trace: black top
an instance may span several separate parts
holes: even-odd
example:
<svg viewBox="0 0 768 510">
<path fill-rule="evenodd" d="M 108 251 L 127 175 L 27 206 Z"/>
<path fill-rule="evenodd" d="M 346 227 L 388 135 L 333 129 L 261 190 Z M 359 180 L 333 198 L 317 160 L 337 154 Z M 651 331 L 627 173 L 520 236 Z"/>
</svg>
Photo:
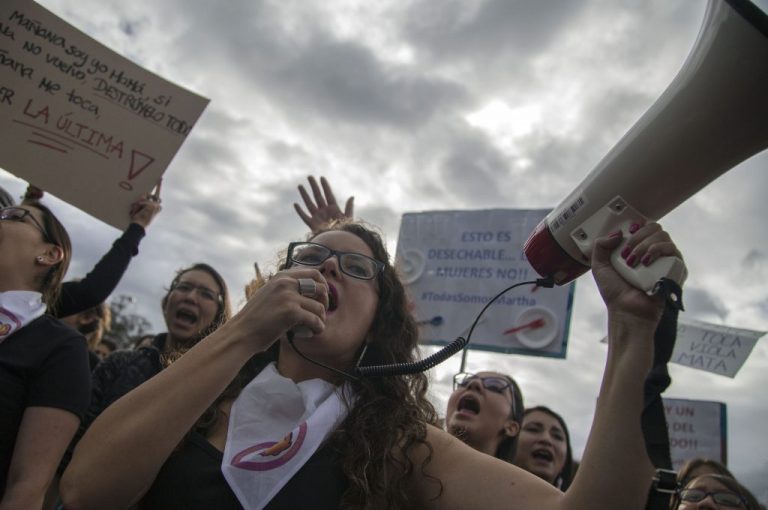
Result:
<svg viewBox="0 0 768 510">
<path fill-rule="evenodd" d="M 155 337 L 151 346 L 140 348 L 134 351 L 130 350 L 119 350 L 112 353 L 95 367 L 91 375 L 92 389 L 90 402 L 82 422 L 59 467 L 58 474 L 61 475 L 71 459 L 74 448 L 90 425 L 107 407 L 126 394 L 161 371 L 163 367 L 160 354 L 162 352 L 167 334 L 163 333 Z"/>
<path fill-rule="evenodd" d="M 239 510 L 243 508 L 230 488 L 221 471 L 223 454 L 199 434 L 191 432 L 180 448 L 175 451 L 163 465 L 151 487 L 138 506 L 139 510 Z M 326 444 L 320 448 L 269 503 L 264 510 L 290 510 L 303 509 L 322 510 L 339 508 L 341 497 L 347 487 L 347 481 L 339 465 L 338 457 L 334 449 Z"/>
<path fill-rule="evenodd" d="M 32 406 L 59 408 L 70 412 L 81 418 L 87 409 L 90 396 L 90 374 L 86 342 L 82 335 L 49 315 L 43 315 L 12 334 L 0 343 L 0 499 L 4 492 L 9 468 L 18 431 L 25 409 Z"/>
<path fill-rule="evenodd" d="M 60 295 L 55 305 L 50 308 L 57 317 L 65 317 L 76 314 L 89 309 L 105 301 L 113 291 L 118 284 L 133 257 L 138 253 L 138 247 L 141 240 L 145 235 L 144 227 L 132 222 L 122 235 L 113 243 L 112 247 L 83 279 L 78 281 L 69 281 L 62 284 Z"/>
</svg>

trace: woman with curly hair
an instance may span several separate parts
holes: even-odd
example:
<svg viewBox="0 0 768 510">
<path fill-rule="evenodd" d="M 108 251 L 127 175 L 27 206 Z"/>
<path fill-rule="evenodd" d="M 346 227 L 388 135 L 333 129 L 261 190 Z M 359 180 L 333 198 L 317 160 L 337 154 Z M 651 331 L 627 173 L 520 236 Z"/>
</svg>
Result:
<svg viewBox="0 0 768 510">
<path fill-rule="evenodd" d="M 546 509 L 643 508 L 653 469 L 645 452 L 640 423 L 644 378 L 652 362 L 653 334 L 664 304 L 626 284 L 610 265 L 610 252 L 619 245 L 621 233 L 598 240 L 593 255 L 593 272 L 609 311 L 609 345 L 608 364 L 592 430 L 579 477 L 566 493 L 513 465 L 477 451 L 436 426 L 436 414 L 426 397 L 428 384 L 424 375 L 356 379 L 345 377 L 358 365 L 402 363 L 415 360 L 417 328 L 407 309 L 406 297 L 379 235 L 356 223 L 342 222 L 315 234 L 308 242 L 290 243 L 286 267 L 255 293 L 240 312 L 168 368 L 108 408 L 89 428 L 61 482 L 65 508 L 180 508 L 309 508 Z M 668 235 L 653 223 L 640 228 L 628 241 L 634 259 L 650 264 L 659 256 L 680 255 Z"/>
</svg>

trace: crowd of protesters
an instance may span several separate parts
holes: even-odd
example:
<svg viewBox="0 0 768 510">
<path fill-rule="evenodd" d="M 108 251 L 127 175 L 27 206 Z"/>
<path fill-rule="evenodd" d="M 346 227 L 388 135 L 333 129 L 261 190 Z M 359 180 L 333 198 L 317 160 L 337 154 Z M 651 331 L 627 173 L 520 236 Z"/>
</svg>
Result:
<svg viewBox="0 0 768 510">
<path fill-rule="evenodd" d="M 137 340 L 133 350 L 116 350 L 108 345 L 109 309 L 105 302 L 122 277 L 160 206 L 159 191 L 141 196 L 130 210 L 131 224 L 90 273 L 80 280 L 64 281 L 72 251 L 66 229 L 33 192 L 19 205 L 1 193 L 0 225 L 0 510 L 45 508 L 82 509 L 154 509 L 325 508 L 544 509 L 645 508 L 654 473 L 641 429 L 644 383 L 654 363 L 654 335 L 666 303 L 627 284 L 610 263 L 610 253 L 628 236 L 627 258 L 649 265 L 662 256 L 682 256 L 666 232 L 653 222 L 597 239 L 592 256 L 593 274 L 607 310 L 609 354 L 588 442 L 577 468 L 565 419 L 547 406 L 524 407 L 523 390 L 511 376 L 492 370 L 456 376 L 443 427 L 428 397 L 429 383 L 424 373 L 385 377 L 363 377 L 355 369 L 375 365 L 409 364 L 417 360 L 419 335 L 403 286 L 377 229 L 354 219 L 352 198 L 342 212 L 327 181 L 309 178 L 310 191 L 299 185 L 305 209 L 296 204 L 297 213 L 311 231 L 305 240 L 286 240 L 289 249 L 277 273 L 246 283 L 246 304 L 233 315 L 227 284 L 217 270 L 203 262 L 178 270 L 160 301 L 166 332 Z M 702 461 L 682 469 L 670 508 L 760 508 L 754 497 L 721 465 Z"/>
</svg>

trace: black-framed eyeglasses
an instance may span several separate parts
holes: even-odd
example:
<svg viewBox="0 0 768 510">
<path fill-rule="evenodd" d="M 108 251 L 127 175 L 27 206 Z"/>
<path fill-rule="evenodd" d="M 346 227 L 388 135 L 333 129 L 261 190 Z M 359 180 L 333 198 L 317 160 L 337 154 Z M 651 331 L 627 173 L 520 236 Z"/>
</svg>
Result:
<svg viewBox="0 0 768 510">
<path fill-rule="evenodd" d="M 206 287 L 197 285 L 187 282 L 178 282 L 171 287 L 171 291 L 176 291 L 183 294 L 189 294 L 195 291 L 203 300 L 214 302 L 220 302 L 223 298 L 220 294 Z"/>
<path fill-rule="evenodd" d="M 746 506 L 742 497 L 738 494 L 726 491 L 721 491 L 713 492 L 693 488 L 691 489 L 680 489 L 679 494 L 681 501 L 696 503 L 704 500 L 706 497 L 711 496 L 715 503 L 724 506 L 737 508 L 739 507 Z"/>
<path fill-rule="evenodd" d="M 338 258 L 340 269 L 343 273 L 354 278 L 364 280 L 372 280 L 383 270 L 385 264 L 377 260 L 362 254 L 351 252 L 341 252 L 313 242 L 291 242 L 288 249 L 288 267 L 293 263 L 308 266 L 318 266 L 334 255 Z"/>
<path fill-rule="evenodd" d="M 466 388 L 474 381 L 480 381 L 480 382 L 484 388 L 495 393 L 503 394 L 509 388 L 512 393 L 514 393 L 513 387 L 510 380 L 501 376 L 481 376 L 470 373 L 459 373 L 454 376 L 454 391 L 459 388 Z"/>
<path fill-rule="evenodd" d="M 45 241 L 54 244 L 44 227 L 40 223 L 29 210 L 15 206 L 11 206 L 0 209 L 0 220 L 7 221 L 13 221 L 26 223 L 25 218 L 29 217 L 35 226 L 42 234 Z"/>
</svg>

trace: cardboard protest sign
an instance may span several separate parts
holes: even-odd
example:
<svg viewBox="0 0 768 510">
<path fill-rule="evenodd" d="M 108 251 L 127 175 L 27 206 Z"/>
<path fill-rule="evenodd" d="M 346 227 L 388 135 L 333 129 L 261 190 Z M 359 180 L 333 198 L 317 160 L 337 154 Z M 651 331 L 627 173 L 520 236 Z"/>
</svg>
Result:
<svg viewBox="0 0 768 510">
<path fill-rule="evenodd" d="M 524 210 L 495 209 L 474 211 L 438 211 L 403 214 L 396 253 L 396 266 L 405 284 L 421 329 L 422 341 L 429 344 L 446 345 L 459 336 L 465 336 L 480 311 L 497 293 L 514 284 L 534 280 L 539 277 L 527 261 L 522 250 L 525 239 L 548 212 L 544 210 Z M 470 348 L 500 352 L 564 358 L 566 354 L 574 287 L 570 285 L 549 289 L 526 285 L 509 291 L 488 308 L 472 334 Z"/>
<path fill-rule="evenodd" d="M 663 398 L 663 402 L 667 423 L 670 442 L 670 451 L 673 469 L 678 470 L 689 459 L 701 457 L 727 463 L 727 420 L 726 405 L 718 402 Z"/>
<path fill-rule="evenodd" d="M 127 227 L 130 204 L 142 193 L 151 190 L 167 167 L 206 106 L 208 100 L 177 86 L 131 62 L 84 34 L 32 1 L 26 0 L 3 0 L 0 6 L 0 167 L 120 229 Z"/>
<path fill-rule="evenodd" d="M 678 325 L 677 338 L 671 361 L 675 363 L 733 378 L 747 359 L 758 339 L 763 336 L 765 332 L 756 331 L 711 324 L 693 320 L 679 320 Z"/>
</svg>

